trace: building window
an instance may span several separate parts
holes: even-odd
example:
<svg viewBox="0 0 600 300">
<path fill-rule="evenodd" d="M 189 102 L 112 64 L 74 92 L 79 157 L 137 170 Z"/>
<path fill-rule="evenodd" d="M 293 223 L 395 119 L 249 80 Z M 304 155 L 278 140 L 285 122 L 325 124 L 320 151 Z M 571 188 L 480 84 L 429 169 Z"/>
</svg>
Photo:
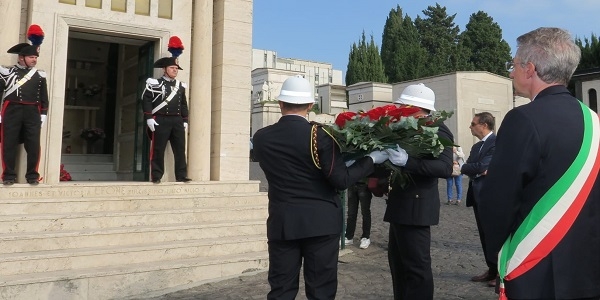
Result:
<svg viewBox="0 0 600 300">
<path fill-rule="evenodd" d="M 76 0 L 59 0 L 59 3 L 69 4 L 74 5 L 76 4 Z"/>
<path fill-rule="evenodd" d="M 97 8 L 102 8 L 102 0 L 86 0 L 85 5 L 86 7 Z"/>
<path fill-rule="evenodd" d="M 275 68 L 277 68 L 277 59 L 275 54 L 273 54 L 272 57 L 273 62 L 271 63 L 273 63 L 272 67 Z"/>
<path fill-rule="evenodd" d="M 315 84 L 319 84 L 319 74 L 315 74 Z"/>
<path fill-rule="evenodd" d="M 136 0 L 135 3 L 135 14 L 149 16 L 150 14 L 150 0 Z"/>
<path fill-rule="evenodd" d="M 331 83 L 333 82 L 333 77 L 330 75 L 328 79 L 330 84 Z"/>
<path fill-rule="evenodd" d="M 595 89 L 590 89 L 589 91 L 588 89 L 589 105 L 590 109 L 591 109 L 597 113 L 599 113 L 598 112 L 597 93 Z"/>
<path fill-rule="evenodd" d="M 126 12 L 126 0 L 112 0 L 111 3 L 111 10 L 114 11 L 122 12 Z"/>
<path fill-rule="evenodd" d="M 172 5 L 173 1 L 171 0 L 159 0 L 158 5 L 158 17 L 161 18 L 168 19 L 172 19 Z"/>
</svg>

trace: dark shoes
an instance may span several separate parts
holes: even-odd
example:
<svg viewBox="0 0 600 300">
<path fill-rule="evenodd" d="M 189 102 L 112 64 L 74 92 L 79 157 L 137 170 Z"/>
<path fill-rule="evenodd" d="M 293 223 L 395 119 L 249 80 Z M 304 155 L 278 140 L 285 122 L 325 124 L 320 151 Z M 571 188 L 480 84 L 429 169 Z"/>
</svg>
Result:
<svg viewBox="0 0 600 300">
<path fill-rule="evenodd" d="M 494 280 L 494 284 L 495 284 L 495 280 L 497 276 L 497 274 L 491 274 L 488 269 L 488 271 L 485 271 L 483 274 L 475 276 L 471 278 L 471 281 L 478 282 L 488 282 L 492 280 Z"/>
<path fill-rule="evenodd" d="M 487 282 L 487 286 L 490 287 L 496 287 L 496 285 L 497 277 Z"/>
<path fill-rule="evenodd" d="M 6 179 L 8 180 L 3 180 L 3 185 L 8 186 L 15 184 L 15 180 L 13 179 Z M 27 179 L 27 183 L 34 186 L 39 184 L 39 180 L 37 179 Z"/>
<path fill-rule="evenodd" d="M 193 180 L 187 177 L 185 177 L 175 180 L 178 182 L 182 182 L 186 183 L 191 181 Z"/>
<path fill-rule="evenodd" d="M 153 182 L 151 183 L 157 184 L 161 182 L 161 180 L 160 179 L 156 179 L 151 181 Z"/>
</svg>

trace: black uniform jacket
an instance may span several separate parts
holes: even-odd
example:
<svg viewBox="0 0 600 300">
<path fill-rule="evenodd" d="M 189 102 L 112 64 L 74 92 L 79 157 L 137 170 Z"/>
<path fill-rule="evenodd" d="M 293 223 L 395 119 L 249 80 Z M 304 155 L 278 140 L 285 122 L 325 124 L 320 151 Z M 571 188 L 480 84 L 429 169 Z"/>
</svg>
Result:
<svg viewBox="0 0 600 300">
<path fill-rule="evenodd" d="M 342 230 L 342 207 L 338 192 L 347 188 L 357 181 L 373 172 L 374 165 L 372 159 L 367 157 L 358 160 L 347 168 L 333 139 L 320 128 L 317 132 L 317 148 L 321 169 L 316 167 L 311 156 L 311 125 L 305 118 L 295 115 L 286 115 L 274 124 L 258 130 L 253 137 L 254 154 L 266 176 L 268 181 L 269 215 L 267 222 L 267 236 L 269 240 L 291 240 L 325 235 L 340 234 Z"/>
<path fill-rule="evenodd" d="M 179 81 L 179 85 L 176 95 L 162 108 L 153 114 L 152 110 L 166 100 L 170 95 L 172 90 L 175 86 L 176 80 L 168 80 L 163 77 L 157 79 L 149 78 L 146 82 L 146 88 L 142 94 L 143 108 L 145 119 L 149 119 L 153 117 L 153 115 L 172 115 L 176 116 L 178 115 L 182 116 L 184 122 L 187 122 L 189 113 L 186 95 L 186 91 L 187 85 L 184 83 Z"/>
<path fill-rule="evenodd" d="M 563 174 L 573 162 L 582 144 L 584 128 L 582 111 L 578 100 L 574 98 L 564 86 L 552 86 L 541 91 L 532 102 L 509 111 L 503 121 L 497 135 L 496 150 L 488 170 L 488 174 L 481 190 L 486 199 L 480 203 L 479 213 L 489 253 L 498 253 L 506 239 L 514 232 L 538 201 Z M 558 245 L 531 270 L 513 280 L 505 282 L 507 297 L 518 299 L 570 299 L 594 297 L 600 296 L 600 180 L 596 179 L 586 203 L 575 222 Z"/>
<path fill-rule="evenodd" d="M 481 188 L 486 177 L 485 175 L 480 175 L 488 169 L 495 150 L 495 145 L 496 135 L 492 133 L 486 140 L 482 146 L 476 143 L 471 150 L 468 158 L 461 168 L 461 173 L 470 177 L 469 188 L 466 198 L 466 206 L 469 207 L 474 205 L 475 201 L 480 201 L 481 197 Z"/>
<path fill-rule="evenodd" d="M 40 109 L 40 114 L 47 114 L 48 106 L 48 98 L 46 74 L 44 71 L 37 70 L 30 79 L 10 94 L 5 96 L 4 101 L 9 101 L 17 103 L 30 104 L 38 105 Z M 0 96 L 30 72 L 31 69 L 18 66 L 17 65 L 7 68 L 0 66 Z"/>
<path fill-rule="evenodd" d="M 439 218 L 440 201 L 438 187 L 438 178 L 446 178 L 451 176 L 453 161 L 452 147 L 448 147 L 436 158 L 431 157 L 419 158 L 410 156 L 404 169 L 408 172 L 412 178 L 413 182 L 403 188 L 396 184 L 392 185 L 391 190 L 388 195 L 387 207 L 384 217 L 384 221 L 406 225 L 428 226 L 438 224 Z M 446 125 L 441 124 L 439 128 L 438 135 L 443 138 L 453 141 L 452 134 Z"/>
</svg>

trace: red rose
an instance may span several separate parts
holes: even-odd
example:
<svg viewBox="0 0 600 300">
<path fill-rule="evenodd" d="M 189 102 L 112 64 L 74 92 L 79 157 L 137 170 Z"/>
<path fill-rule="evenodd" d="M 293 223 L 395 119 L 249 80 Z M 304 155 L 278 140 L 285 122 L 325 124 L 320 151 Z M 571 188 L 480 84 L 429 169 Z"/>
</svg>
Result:
<svg viewBox="0 0 600 300">
<path fill-rule="evenodd" d="M 421 109 L 417 107 L 411 106 L 405 106 L 403 107 L 397 107 L 393 110 L 388 113 L 392 120 L 397 121 L 401 119 L 401 117 L 407 117 L 412 115 L 415 113 L 420 111 Z"/>
<path fill-rule="evenodd" d="M 370 120 L 375 121 L 379 120 L 382 117 L 386 115 L 386 109 L 383 107 L 376 107 L 370 110 L 365 113 L 369 118 Z"/>
<path fill-rule="evenodd" d="M 339 128 L 343 128 L 345 124 L 348 120 L 351 120 L 354 116 L 358 115 L 354 112 L 348 112 L 350 111 L 346 112 L 343 112 L 339 114 L 338 115 L 336 118 L 335 123 Z"/>
</svg>

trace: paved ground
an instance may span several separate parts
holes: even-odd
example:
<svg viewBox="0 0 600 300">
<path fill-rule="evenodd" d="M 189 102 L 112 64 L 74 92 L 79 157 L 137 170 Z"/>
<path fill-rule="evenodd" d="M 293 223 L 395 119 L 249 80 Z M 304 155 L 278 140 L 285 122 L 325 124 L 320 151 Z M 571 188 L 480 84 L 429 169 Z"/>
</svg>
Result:
<svg viewBox="0 0 600 300">
<path fill-rule="evenodd" d="M 442 196 L 440 225 L 432 227 L 432 242 L 431 249 L 435 288 L 435 299 L 446 300 L 454 299 L 487 300 L 498 299 L 493 289 L 488 287 L 483 283 L 476 283 L 469 281 L 470 277 L 480 273 L 485 269 L 485 265 L 475 224 L 472 209 L 464 207 L 464 200 L 461 206 L 445 205 L 446 185 L 445 180 L 440 180 L 440 192 Z M 382 221 L 385 205 L 385 198 L 374 198 L 372 204 L 372 221 L 371 246 L 364 250 L 358 248 L 358 238 L 360 238 L 360 209 L 354 245 L 345 247 L 339 260 L 339 270 L 337 299 L 392 299 L 393 295 L 387 258 L 388 224 Z M 259 273 L 202 285 L 191 289 L 172 293 L 149 299 L 160 300 L 225 299 L 265 299 L 269 289 L 266 272 Z M 264 176 L 255 162 L 251 164 L 251 179 L 264 180 Z M 306 299 L 302 283 L 297 299 Z M 260 189 L 266 191 L 266 185 L 263 181 Z M 465 186 L 464 193 L 466 193 L 466 180 L 462 180 Z"/>
</svg>

